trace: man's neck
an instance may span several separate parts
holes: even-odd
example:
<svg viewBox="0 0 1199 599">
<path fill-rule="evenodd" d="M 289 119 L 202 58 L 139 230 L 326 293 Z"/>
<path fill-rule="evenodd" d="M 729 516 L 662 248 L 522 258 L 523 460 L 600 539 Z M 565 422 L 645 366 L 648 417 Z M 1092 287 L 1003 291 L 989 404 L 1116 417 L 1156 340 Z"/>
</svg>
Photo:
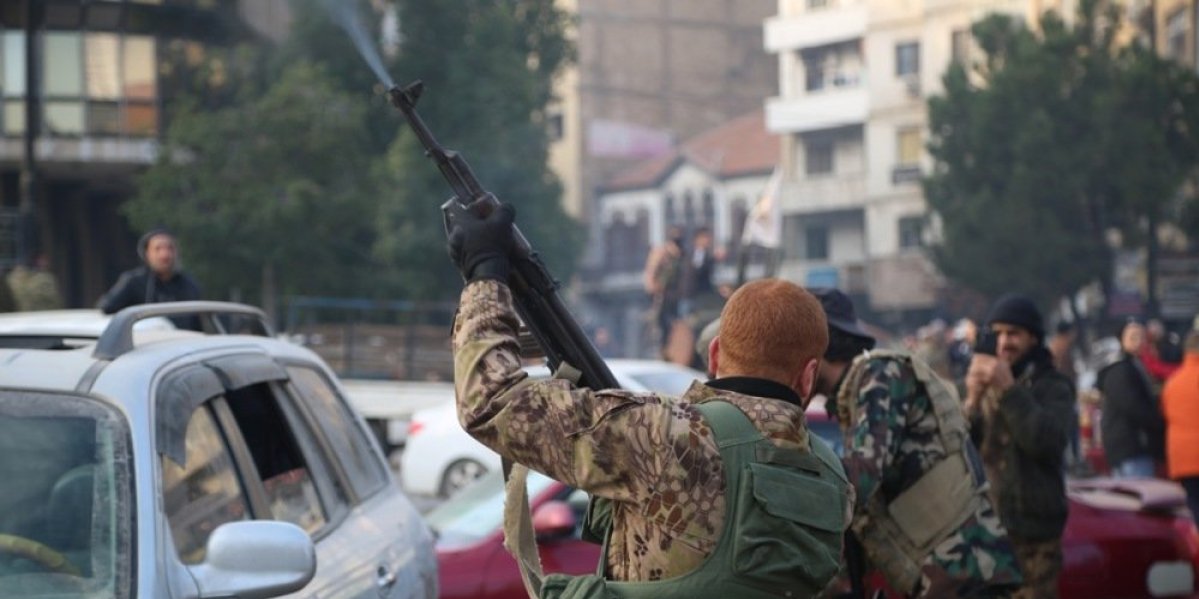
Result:
<svg viewBox="0 0 1199 599">
<path fill-rule="evenodd" d="M 835 395 L 839 390 L 847 373 L 850 363 L 848 362 L 830 362 L 826 361 L 825 366 L 828 377 L 833 383 L 830 389 L 824 390 L 826 396 Z"/>
</svg>

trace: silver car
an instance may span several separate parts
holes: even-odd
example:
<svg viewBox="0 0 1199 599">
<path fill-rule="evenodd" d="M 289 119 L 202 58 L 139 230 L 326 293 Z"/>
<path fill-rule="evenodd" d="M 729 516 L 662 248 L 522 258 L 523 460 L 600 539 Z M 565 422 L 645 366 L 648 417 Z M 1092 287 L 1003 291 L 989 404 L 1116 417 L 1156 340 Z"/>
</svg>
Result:
<svg viewBox="0 0 1199 599">
<path fill-rule="evenodd" d="M 326 365 L 309 350 L 270 337 L 260 312 L 246 306 L 205 302 L 134 306 L 109 319 L 86 311 L 0 317 L 0 597 L 109 598 L 277 597 L 431 598 L 437 595 L 433 537 L 414 507 L 399 490 L 378 448 Z M 199 314 L 208 334 L 175 330 L 164 316 Z"/>
</svg>

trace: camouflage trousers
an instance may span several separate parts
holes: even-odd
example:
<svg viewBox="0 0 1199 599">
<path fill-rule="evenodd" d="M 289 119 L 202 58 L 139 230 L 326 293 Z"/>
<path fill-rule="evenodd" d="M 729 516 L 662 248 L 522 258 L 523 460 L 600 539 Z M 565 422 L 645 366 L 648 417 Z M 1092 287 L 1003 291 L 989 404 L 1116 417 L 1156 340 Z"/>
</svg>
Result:
<svg viewBox="0 0 1199 599">
<path fill-rule="evenodd" d="M 1011 539 L 1024 580 L 1023 586 L 1012 595 L 1012 599 L 1058 599 L 1058 577 L 1062 568 L 1063 559 L 1060 539 L 1035 542 L 1024 541 L 1013 538 Z"/>
</svg>

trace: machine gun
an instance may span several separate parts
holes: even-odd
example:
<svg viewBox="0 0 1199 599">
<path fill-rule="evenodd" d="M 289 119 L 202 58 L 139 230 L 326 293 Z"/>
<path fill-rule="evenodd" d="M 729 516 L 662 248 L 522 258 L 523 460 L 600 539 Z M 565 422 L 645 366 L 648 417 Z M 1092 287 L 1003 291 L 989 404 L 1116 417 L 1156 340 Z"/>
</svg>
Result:
<svg viewBox="0 0 1199 599">
<path fill-rule="evenodd" d="M 527 240 L 514 225 L 515 249 L 511 258 L 512 268 L 508 283 L 513 295 L 516 310 L 544 353 L 551 371 L 557 373 L 564 364 L 577 371 L 577 384 L 596 390 L 620 387 L 614 376 L 564 304 L 558 292 L 558 284 Z M 416 112 L 416 104 L 423 90 L 423 84 L 419 80 L 403 87 L 392 87 L 388 93 L 390 101 L 405 117 L 408 124 L 451 188 L 454 195 L 441 206 L 447 235 L 455 221 L 469 210 L 484 217 L 499 205 L 497 198 L 482 186 L 461 154 L 441 146 Z"/>
</svg>

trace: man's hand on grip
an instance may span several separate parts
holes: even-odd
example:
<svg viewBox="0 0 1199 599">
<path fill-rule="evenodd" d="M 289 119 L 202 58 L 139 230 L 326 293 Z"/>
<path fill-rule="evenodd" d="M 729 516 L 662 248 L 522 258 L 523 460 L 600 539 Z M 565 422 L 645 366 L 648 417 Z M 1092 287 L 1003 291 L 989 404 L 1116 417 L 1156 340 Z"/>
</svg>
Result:
<svg viewBox="0 0 1199 599">
<path fill-rule="evenodd" d="M 450 256 L 467 282 L 491 278 L 506 283 L 510 269 L 510 255 L 514 246 L 514 230 L 515 208 L 511 204 L 503 203 L 485 217 L 478 217 L 474 210 L 466 209 L 452 223 L 448 241 L 448 247 Z"/>
</svg>

